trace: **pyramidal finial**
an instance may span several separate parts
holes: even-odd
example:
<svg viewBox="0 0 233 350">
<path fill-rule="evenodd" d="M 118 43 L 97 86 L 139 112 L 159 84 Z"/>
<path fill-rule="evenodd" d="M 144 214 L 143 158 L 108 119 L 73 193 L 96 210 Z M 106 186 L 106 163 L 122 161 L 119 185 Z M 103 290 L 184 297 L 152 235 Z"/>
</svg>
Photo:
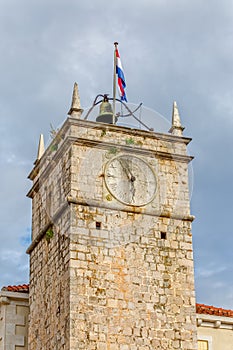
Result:
<svg viewBox="0 0 233 350">
<path fill-rule="evenodd" d="M 78 89 L 78 84 L 75 82 L 74 84 L 72 100 L 71 107 L 68 113 L 69 116 L 80 118 L 81 114 L 82 114 L 83 110 L 81 107 L 79 94 Z"/>
<path fill-rule="evenodd" d="M 174 135 L 178 136 L 182 136 L 183 134 L 184 127 L 181 124 L 180 116 L 179 113 L 176 101 L 174 101 L 173 106 L 172 121 L 172 125 L 169 131 L 171 133 Z"/>
<path fill-rule="evenodd" d="M 43 134 L 41 134 L 39 140 L 38 150 L 36 162 L 40 160 L 43 155 L 45 150 L 44 143 L 44 139 Z"/>
</svg>

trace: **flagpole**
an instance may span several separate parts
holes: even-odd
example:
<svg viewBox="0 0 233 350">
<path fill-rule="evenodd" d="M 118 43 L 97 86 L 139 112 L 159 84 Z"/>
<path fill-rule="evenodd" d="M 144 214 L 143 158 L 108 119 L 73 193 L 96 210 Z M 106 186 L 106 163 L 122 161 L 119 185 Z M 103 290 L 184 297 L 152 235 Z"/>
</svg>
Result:
<svg viewBox="0 0 233 350">
<path fill-rule="evenodd" d="M 114 42 L 115 49 L 114 50 L 114 66 L 113 83 L 113 124 L 115 124 L 116 120 L 115 115 L 116 93 L 116 52 L 118 43 L 116 42 Z"/>
</svg>

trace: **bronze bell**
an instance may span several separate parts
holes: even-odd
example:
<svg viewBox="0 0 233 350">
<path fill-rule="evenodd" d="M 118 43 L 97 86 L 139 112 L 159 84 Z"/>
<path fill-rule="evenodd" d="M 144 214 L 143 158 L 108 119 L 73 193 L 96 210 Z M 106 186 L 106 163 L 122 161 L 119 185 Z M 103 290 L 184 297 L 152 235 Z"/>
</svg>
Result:
<svg viewBox="0 0 233 350">
<path fill-rule="evenodd" d="M 107 95 L 104 95 L 104 98 L 100 105 L 100 110 L 99 115 L 96 119 L 97 122 L 112 124 L 114 123 L 113 112 L 111 104 L 109 102 Z M 116 121 L 116 116 L 115 118 L 115 123 Z"/>
</svg>

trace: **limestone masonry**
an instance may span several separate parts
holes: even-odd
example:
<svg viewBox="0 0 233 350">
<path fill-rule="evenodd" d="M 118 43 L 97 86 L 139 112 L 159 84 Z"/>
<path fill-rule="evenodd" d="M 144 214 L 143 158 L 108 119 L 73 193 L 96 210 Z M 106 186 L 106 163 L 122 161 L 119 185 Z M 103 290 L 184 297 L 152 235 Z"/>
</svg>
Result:
<svg viewBox="0 0 233 350">
<path fill-rule="evenodd" d="M 32 242 L 28 250 L 30 254 L 30 301 L 29 350 L 84 350 L 197 349 L 197 338 L 191 224 L 193 218 L 190 214 L 188 179 L 188 164 L 193 158 L 187 155 L 186 148 L 191 139 L 183 137 L 177 118 L 173 134 L 164 134 L 79 119 L 80 110 L 76 108 L 76 115 L 72 114 L 65 122 L 30 174 L 33 185 L 28 195 L 32 198 Z M 151 194 L 146 175 L 141 168 L 145 163 L 145 169 L 152 169 L 151 181 L 156 191 Z M 145 203 L 136 202 L 136 198 L 145 199 Z"/>
</svg>

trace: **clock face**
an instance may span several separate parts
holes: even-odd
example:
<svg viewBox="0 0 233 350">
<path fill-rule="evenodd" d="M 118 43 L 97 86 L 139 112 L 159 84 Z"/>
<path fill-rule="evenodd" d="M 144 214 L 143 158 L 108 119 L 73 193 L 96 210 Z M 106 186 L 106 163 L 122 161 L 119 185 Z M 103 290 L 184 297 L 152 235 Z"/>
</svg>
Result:
<svg viewBox="0 0 233 350">
<path fill-rule="evenodd" d="M 136 206 L 142 206 L 147 204 L 152 201 L 155 195 L 156 191 L 156 178 L 153 170 L 150 165 L 140 158 L 135 156 L 129 155 L 121 155 L 112 159 L 106 164 L 105 169 L 105 182 L 108 189 L 111 194 L 119 201 L 124 204 Z"/>
</svg>

